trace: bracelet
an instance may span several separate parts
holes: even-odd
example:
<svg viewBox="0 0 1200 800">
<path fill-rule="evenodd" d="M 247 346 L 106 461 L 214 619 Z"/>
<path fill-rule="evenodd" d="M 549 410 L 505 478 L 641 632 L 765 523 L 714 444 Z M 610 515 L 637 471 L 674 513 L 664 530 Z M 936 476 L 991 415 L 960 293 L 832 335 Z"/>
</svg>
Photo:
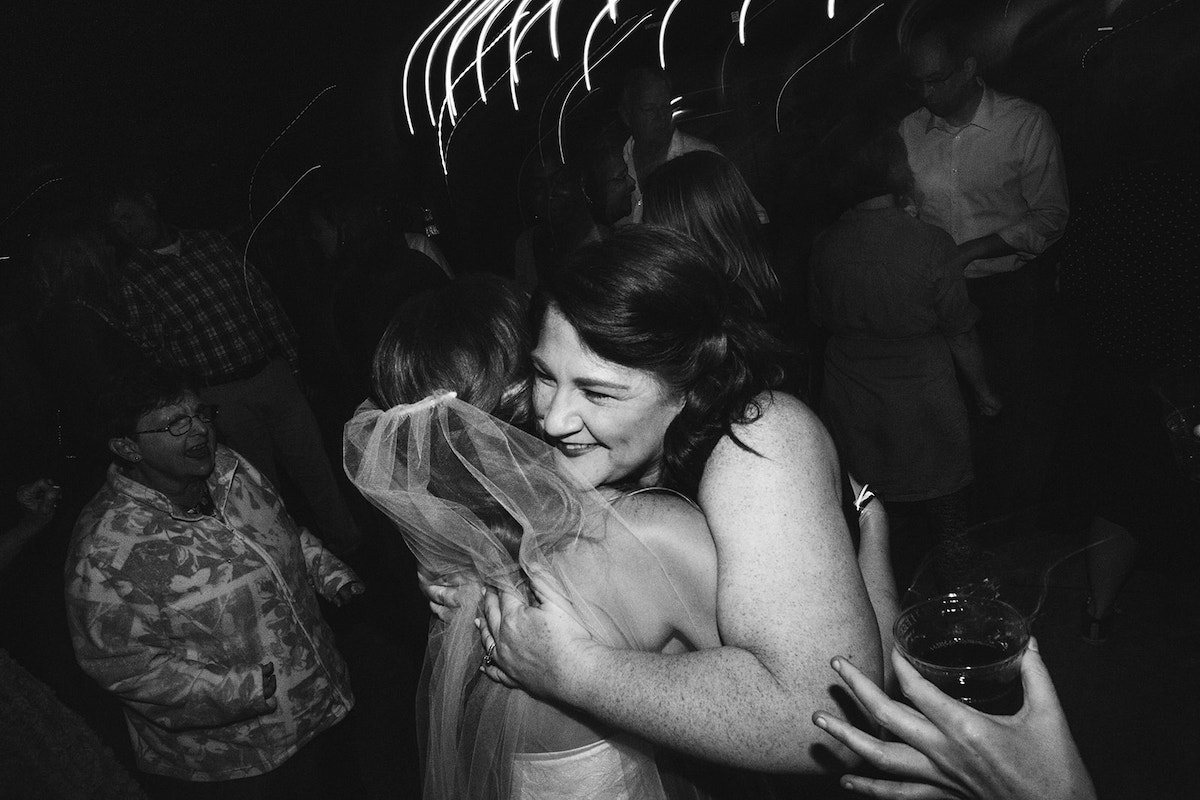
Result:
<svg viewBox="0 0 1200 800">
<path fill-rule="evenodd" d="M 854 501 L 854 505 L 857 512 L 861 515 L 864 510 L 870 502 L 877 497 L 870 489 L 868 484 L 864 484 L 858 494 Z"/>
</svg>

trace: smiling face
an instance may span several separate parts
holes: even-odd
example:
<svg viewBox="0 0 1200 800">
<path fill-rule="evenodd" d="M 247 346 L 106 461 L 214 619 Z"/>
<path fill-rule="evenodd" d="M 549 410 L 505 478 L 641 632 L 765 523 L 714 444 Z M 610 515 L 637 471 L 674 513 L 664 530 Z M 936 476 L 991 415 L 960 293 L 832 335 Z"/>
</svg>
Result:
<svg viewBox="0 0 1200 800">
<path fill-rule="evenodd" d="M 663 439 L 670 424 L 682 409 L 684 401 L 651 372 L 627 367 L 603 359 L 587 348 L 568 321 L 552 304 L 546 311 L 533 358 L 535 376 L 533 402 L 538 424 L 545 438 L 557 448 L 592 485 L 632 484 L 645 487 L 658 484 L 662 467 Z"/>
<path fill-rule="evenodd" d="M 216 436 L 214 424 L 205 422 L 197 416 L 202 401 L 189 390 L 177 401 L 145 413 L 138 420 L 134 430 L 151 432 L 137 433 L 111 441 L 110 445 L 118 455 L 133 463 L 130 476 L 149 487 L 172 497 L 190 485 L 205 481 L 214 469 Z M 192 425 L 184 435 L 176 436 L 167 431 L 159 430 L 190 416 Z"/>
</svg>

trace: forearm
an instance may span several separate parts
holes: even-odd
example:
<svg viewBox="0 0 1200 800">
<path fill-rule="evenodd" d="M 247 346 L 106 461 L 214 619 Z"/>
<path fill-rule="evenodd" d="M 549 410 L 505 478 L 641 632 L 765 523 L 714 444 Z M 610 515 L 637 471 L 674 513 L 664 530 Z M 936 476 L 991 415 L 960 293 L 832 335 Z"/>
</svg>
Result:
<svg viewBox="0 0 1200 800">
<path fill-rule="evenodd" d="M 860 512 L 859 519 L 860 534 L 858 556 L 858 562 L 870 602 L 875 614 L 883 653 L 888 654 L 892 648 L 894 623 L 899 614 L 899 597 L 890 557 L 890 528 L 886 510 L 879 499 L 875 498 Z M 895 681 L 890 659 L 884 657 L 885 680 L 884 687 L 890 689 Z"/>
<path fill-rule="evenodd" d="M 967 332 L 953 336 L 947 338 L 953 361 L 970 387 L 974 390 L 979 397 L 991 397 L 991 390 L 986 378 L 983 354 L 979 342 L 977 331 L 973 328 Z"/>
<path fill-rule="evenodd" d="M 328 550 L 320 540 L 306 528 L 300 527 L 299 536 L 309 578 L 319 594 L 328 600 L 332 599 L 343 586 L 360 580 L 356 573 L 347 565 Z"/>
<path fill-rule="evenodd" d="M 788 686 L 751 652 L 731 646 L 671 656 L 637 651 L 619 650 L 595 645 L 574 671 L 564 699 L 606 722 L 672 748 L 709 760 L 756 770 L 813 774 L 838 771 L 856 759 L 847 749 L 834 750 L 808 722 L 811 709 L 829 703 L 830 680 L 815 675 L 802 686 Z M 868 657 L 868 671 L 880 672 L 879 660 Z M 813 653 L 813 670 L 821 668 L 824 658 Z"/>
<path fill-rule="evenodd" d="M 982 259 L 993 258 L 1013 254 L 1018 250 L 1009 244 L 998 234 L 990 234 L 963 242 L 957 246 L 961 264 L 964 268 L 974 261 Z"/>
</svg>

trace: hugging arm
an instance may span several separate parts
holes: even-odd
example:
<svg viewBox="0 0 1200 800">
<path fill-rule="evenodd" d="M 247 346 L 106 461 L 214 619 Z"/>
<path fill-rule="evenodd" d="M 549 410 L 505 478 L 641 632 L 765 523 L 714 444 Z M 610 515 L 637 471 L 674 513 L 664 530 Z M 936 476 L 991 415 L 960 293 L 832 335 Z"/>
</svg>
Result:
<svg viewBox="0 0 1200 800">
<path fill-rule="evenodd" d="M 570 703 L 614 725 L 706 759 L 762 770 L 814 773 L 837 767 L 822 735 L 807 724 L 811 703 L 829 703 L 831 686 L 823 648 L 842 647 L 877 682 L 882 677 L 882 657 L 877 626 L 839 506 L 839 472 L 833 446 L 814 415 L 794 398 L 779 395 L 764 401 L 762 417 L 736 431 L 751 453 L 725 438 L 717 445 L 706 467 L 699 495 L 716 545 L 718 568 L 717 611 L 722 647 L 677 655 L 614 650 L 595 643 L 554 608 L 528 608 L 511 596 L 488 596 L 488 626 L 498 645 L 498 662 L 510 676 L 532 691 Z"/>
</svg>

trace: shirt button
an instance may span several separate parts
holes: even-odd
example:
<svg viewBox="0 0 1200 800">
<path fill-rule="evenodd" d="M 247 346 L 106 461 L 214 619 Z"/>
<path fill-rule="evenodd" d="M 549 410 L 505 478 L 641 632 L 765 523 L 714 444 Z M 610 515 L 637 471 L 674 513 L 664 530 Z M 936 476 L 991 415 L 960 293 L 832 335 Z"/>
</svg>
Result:
<svg viewBox="0 0 1200 800">
<path fill-rule="evenodd" d="M 957 174 L 959 170 L 956 168 L 952 168 L 952 172 L 953 174 Z"/>
</svg>

